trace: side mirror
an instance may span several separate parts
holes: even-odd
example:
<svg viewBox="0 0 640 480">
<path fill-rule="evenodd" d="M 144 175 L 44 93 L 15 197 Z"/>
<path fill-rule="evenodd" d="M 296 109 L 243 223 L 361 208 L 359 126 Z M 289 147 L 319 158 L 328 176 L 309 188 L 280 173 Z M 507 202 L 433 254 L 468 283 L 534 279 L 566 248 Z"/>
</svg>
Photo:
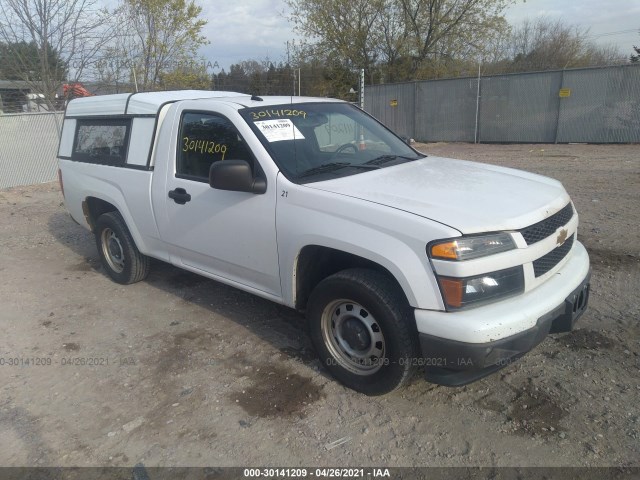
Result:
<svg viewBox="0 0 640 480">
<path fill-rule="evenodd" d="M 212 164 L 210 168 L 209 177 L 209 183 L 212 188 L 223 190 L 245 192 L 257 194 L 262 194 L 266 192 L 267 185 L 265 180 L 261 178 L 254 178 L 251 168 L 246 160 L 223 160 Z"/>
</svg>

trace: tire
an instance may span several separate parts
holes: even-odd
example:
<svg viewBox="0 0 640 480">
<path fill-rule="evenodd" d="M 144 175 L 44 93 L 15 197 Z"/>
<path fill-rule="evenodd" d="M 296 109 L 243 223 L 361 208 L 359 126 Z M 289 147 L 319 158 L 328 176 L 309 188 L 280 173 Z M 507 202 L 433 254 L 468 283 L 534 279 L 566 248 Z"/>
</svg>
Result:
<svg viewBox="0 0 640 480">
<path fill-rule="evenodd" d="M 111 279 L 120 284 L 130 284 L 139 282 L 148 276 L 150 265 L 150 259 L 139 251 L 120 213 L 116 212 L 109 212 L 100 216 L 96 223 L 95 234 L 96 244 L 102 265 Z"/>
<path fill-rule="evenodd" d="M 307 307 L 307 316 L 312 341 L 323 364 L 336 379 L 349 388 L 368 395 L 380 395 L 390 392 L 407 384 L 415 372 L 415 360 L 419 355 L 418 335 L 411 309 L 401 289 L 393 279 L 377 271 L 355 268 L 339 272 L 321 281 L 311 294 Z"/>
</svg>

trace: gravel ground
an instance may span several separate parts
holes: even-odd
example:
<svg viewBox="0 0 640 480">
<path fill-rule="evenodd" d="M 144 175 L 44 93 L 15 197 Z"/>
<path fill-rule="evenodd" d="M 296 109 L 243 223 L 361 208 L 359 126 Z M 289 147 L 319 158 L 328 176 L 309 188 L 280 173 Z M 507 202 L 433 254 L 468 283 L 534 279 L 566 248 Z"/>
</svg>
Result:
<svg viewBox="0 0 640 480">
<path fill-rule="evenodd" d="M 498 373 L 469 386 L 455 389 L 430 385 L 418 377 L 406 390 L 371 399 L 346 389 L 330 379 L 314 356 L 302 317 L 293 311 L 157 261 L 147 281 L 125 287 L 112 283 L 100 268 L 93 237 L 72 221 L 63 208 L 57 184 L 0 190 L 1 341 L 0 346 L 0 466 L 130 466 L 141 462 L 147 466 L 319 466 L 639 466 L 640 342 L 638 320 L 640 312 L 640 146 L 427 144 L 418 147 L 428 153 L 521 168 L 560 179 L 570 193 L 581 216 L 579 237 L 589 250 L 594 269 L 590 307 L 572 333 L 548 338 L 527 356 Z"/>
</svg>

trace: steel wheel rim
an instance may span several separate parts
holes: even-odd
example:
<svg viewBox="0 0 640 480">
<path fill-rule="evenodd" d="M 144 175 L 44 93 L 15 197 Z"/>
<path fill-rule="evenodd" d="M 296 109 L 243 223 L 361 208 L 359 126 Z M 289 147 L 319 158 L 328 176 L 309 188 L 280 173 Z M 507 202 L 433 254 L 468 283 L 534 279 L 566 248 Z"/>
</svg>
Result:
<svg viewBox="0 0 640 480">
<path fill-rule="evenodd" d="M 341 366 L 351 372 L 360 375 L 372 375 L 383 367 L 385 356 L 385 341 L 379 324 L 369 310 L 358 303 L 344 299 L 331 302 L 324 310 L 321 319 L 322 334 L 324 342 L 334 360 Z"/>
<path fill-rule="evenodd" d="M 120 240 L 113 230 L 109 228 L 105 228 L 102 232 L 101 237 L 101 243 L 103 255 L 110 269 L 117 273 L 121 273 L 124 269 L 124 252 Z"/>
</svg>

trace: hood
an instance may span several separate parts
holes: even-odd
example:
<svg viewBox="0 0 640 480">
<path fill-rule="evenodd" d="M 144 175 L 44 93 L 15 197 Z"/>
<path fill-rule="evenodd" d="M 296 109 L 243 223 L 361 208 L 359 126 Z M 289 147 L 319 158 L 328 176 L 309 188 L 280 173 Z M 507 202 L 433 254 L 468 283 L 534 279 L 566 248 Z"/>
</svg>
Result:
<svg viewBox="0 0 640 480">
<path fill-rule="evenodd" d="M 569 196 L 560 182 L 546 177 L 518 170 L 479 163 L 438 157 L 427 157 L 420 160 L 331 180 L 308 184 L 309 187 L 364 200 L 398 209 L 431 219 L 454 228 L 465 234 L 504 230 L 513 230 L 523 228 L 546 218 L 559 210 L 569 202 Z"/>
</svg>

